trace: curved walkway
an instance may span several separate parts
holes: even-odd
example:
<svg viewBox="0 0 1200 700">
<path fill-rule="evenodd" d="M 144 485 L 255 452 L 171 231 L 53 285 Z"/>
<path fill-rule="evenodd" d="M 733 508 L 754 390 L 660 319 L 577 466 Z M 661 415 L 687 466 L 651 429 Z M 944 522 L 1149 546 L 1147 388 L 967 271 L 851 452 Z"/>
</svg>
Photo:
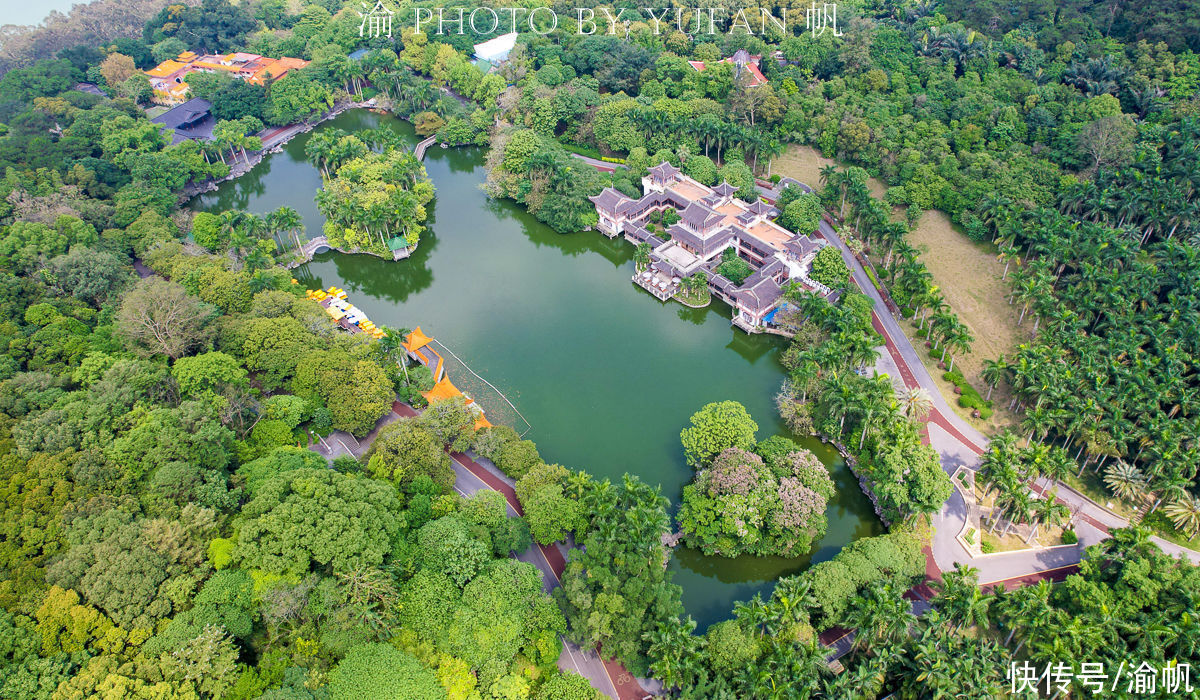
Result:
<svg viewBox="0 0 1200 700">
<path fill-rule="evenodd" d="M 620 700 L 643 700 L 647 695 L 635 677 L 616 660 L 604 660 L 595 651 L 584 650 L 563 638 L 563 650 L 558 662 L 560 668 L 574 671 L 587 678 L 593 686 L 610 697 Z M 486 465 L 466 453 L 451 452 L 452 464 L 458 478 L 455 487 L 463 496 L 485 488 L 495 490 L 504 495 L 511 515 L 521 516 L 523 512 L 510 479 L 499 472 L 494 466 Z M 543 573 L 543 589 L 548 592 L 561 586 L 561 577 L 566 565 L 566 556 L 560 543 L 549 545 L 536 545 L 517 555 L 518 559 L 533 564 Z M 391 412 L 401 417 L 415 417 L 420 414 L 407 404 L 395 401 Z"/>
<path fill-rule="evenodd" d="M 934 533 L 929 554 L 934 566 L 929 568 L 931 577 L 960 563 L 978 569 L 980 583 L 996 585 L 1026 585 L 1041 579 L 1060 580 L 1079 563 L 1084 548 L 1107 537 L 1109 530 L 1128 526 L 1128 522 L 1075 491 L 1059 486 L 1059 498 L 1076 513 L 1075 526 L 1080 539 L 1078 548 L 1063 547 L 972 556 L 955 538 L 966 522 L 966 504 L 956 485 L 951 497 L 933 519 Z M 872 324 L 884 338 L 886 351 L 898 371 L 900 380 L 909 388 L 922 387 L 930 393 L 934 406 L 926 420 L 929 444 L 938 452 L 944 469 L 951 475 L 961 466 L 976 470 L 989 440 L 951 408 L 885 301 L 859 262 L 827 221 L 822 220 L 819 233 L 841 250 L 850 267 L 855 283 L 873 301 Z M 1200 563 L 1200 554 L 1155 536 L 1150 539 L 1168 554 Z M 1034 485 L 1038 492 L 1046 490 L 1045 482 Z"/>
<path fill-rule="evenodd" d="M 436 142 L 436 135 L 431 135 L 417 144 L 414 148 L 414 154 L 419 161 L 423 161 L 426 150 Z"/>
</svg>

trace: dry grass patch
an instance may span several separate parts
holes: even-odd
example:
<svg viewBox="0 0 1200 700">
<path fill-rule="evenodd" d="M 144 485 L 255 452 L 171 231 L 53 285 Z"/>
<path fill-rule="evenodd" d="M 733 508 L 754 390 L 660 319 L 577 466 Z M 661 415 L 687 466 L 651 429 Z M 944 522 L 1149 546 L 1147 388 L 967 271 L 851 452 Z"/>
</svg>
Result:
<svg viewBox="0 0 1200 700">
<path fill-rule="evenodd" d="M 821 187 L 820 168 L 831 165 L 844 169 L 846 165 L 823 156 L 814 148 L 802 145 L 791 145 L 784 154 L 773 160 L 771 173 L 791 177 L 817 190 Z M 883 182 L 875 178 L 869 178 L 868 188 L 873 196 L 882 198 L 887 188 Z"/>
<path fill-rule="evenodd" d="M 946 215 L 939 211 L 926 211 L 915 228 L 909 234 L 909 242 L 921 251 L 920 258 L 929 270 L 952 310 L 970 330 L 975 339 L 970 353 L 956 359 L 955 365 L 982 394 L 986 394 L 987 386 L 981 375 L 983 361 L 1008 353 L 1027 337 L 1028 328 L 1020 328 L 1016 325 L 1018 310 L 1006 302 L 1010 290 L 1007 282 L 1001 280 L 1004 265 L 996 258 L 997 250 L 989 243 L 975 243 L 955 229 Z M 1009 397 L 1001 388 L 992 397 L 998 413 L 993 421 L 1008 424 L 1009 420 L 1003 416 Z"/>
</svg>

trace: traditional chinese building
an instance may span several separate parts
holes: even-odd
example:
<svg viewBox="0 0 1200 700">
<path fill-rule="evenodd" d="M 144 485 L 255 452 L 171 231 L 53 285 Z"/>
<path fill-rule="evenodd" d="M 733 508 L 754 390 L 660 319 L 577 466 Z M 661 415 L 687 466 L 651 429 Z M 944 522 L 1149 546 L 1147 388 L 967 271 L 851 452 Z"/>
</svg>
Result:
<svg viewBox="0 0 1200 700">
<path fill-rule="evenodd" d="M 650 264 L 633 279 L 663 301 L 675 294 L 683 278 L 704 270 L 711 292 L 734 308 L 733 323 L 749 333 L 768 329 L 782 303 L 784 285 L 792 281 L 826 297 L 836 292 L 809 277 L 812 260 L 827 241 L 787 230 L 772 220 L 781 212 L 763 200 L 748 203 L 734 197 L 738 189 L 725 181 L 714 187 L 705 186 L 666 162 L 651 168 L 642 180 L 643 196 L 635 200 L 610 187 L 590 199 L 597 208 L 599 231 L 610 237 L 622 236 L 633 244 L 647 243 L 651 247 Z M 717 273 L 727 249 L 744 259 L 755 271 L 739 285 Z M 646 227 L 652 214 L 670 209 L 677 213 L 680 220 L 668 226 L 661 238 Z"/>
<path fill-rule="evenodd" d="M 734 68 L 734 81 L 745 80 L 747 87 L 755 87 L 766 84 L 767 80 L 760 68 L 761 56 L 749 54 L 745 49 L 739 49 L 732 57 L 726 58 L 723 62 L 732 64 Z M 698 72 L 704 71 L 707 65 L 704 61 L 687 61 L 691 67 Z"/>
<path fill-rule="evenodd" d="M 201 71 L 227 74 L 254 84 L 265 85 L 284 76 L 291 71 L 307 66 L 309 62 L 301 59 L 286 57 L 275 59 L 254 54 L 239 52 L 220 55 L 216 54 L 200 55 L 186 50 L 174 60 L 168 60 L 145 72 L 154 90 L 154 101 L 164 104 L 178 104 L 187 99 L 188 89 L 186 78 L 191 73 Z"/>
</svg>

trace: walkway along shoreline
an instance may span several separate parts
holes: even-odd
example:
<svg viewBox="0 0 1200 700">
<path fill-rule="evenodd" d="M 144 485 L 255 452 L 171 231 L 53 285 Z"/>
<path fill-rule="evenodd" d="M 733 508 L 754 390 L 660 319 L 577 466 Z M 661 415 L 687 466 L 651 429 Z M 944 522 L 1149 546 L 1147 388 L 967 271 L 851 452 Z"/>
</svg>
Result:
<svg viewBox="0 0 1200 700">
<path fill-rule="evenodd" d="M 525 515 L 512 485 L 465 453 L 450 452 L 452 460 L 481 481 L 489 488 L 502 494 L 513 512 L 519 516 Z M 616 660 L 605 659 L 599 656 L 606 679 L 612 691 L 601 690 L 618 700 L 643 700 L 648 694 L 642 687 L 637 679 Z M 546 567 L 538 567 L 553 577 L 553 581 L 547 581 L 552 589 L 561 586 L 561 578 L 567 563 L 566 556 L 558 543 L 543 545 L 535 543 L 530 549 L 539 553 Z M 392 406 L 392 412 L 402 418 L 413 418 L 421 415 L 414 408 L 396 400 Z M 573 656 L 574 652 L 564 645 L 564 653 Z"/>
</svg>

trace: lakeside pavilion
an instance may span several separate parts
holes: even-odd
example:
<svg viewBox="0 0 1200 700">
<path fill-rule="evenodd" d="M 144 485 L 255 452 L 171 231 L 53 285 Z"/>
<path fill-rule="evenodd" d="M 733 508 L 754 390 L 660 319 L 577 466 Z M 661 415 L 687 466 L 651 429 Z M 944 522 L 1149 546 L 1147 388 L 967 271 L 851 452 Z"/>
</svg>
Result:
<svg viewBox="0 0 1200 700">
<path fill-rule="evenodd" d="M 461 396 L 465 399 L 466 405 L 474 410 L 477 417 L 474 426 L 476 430 L 493 426 L 486 418 L 482 408 L 468 395 L 457 388 L 445 373 L 443 357 L 432 347 L 433 338 L 425 334 L 418 325 L 401 343 L 409 357 L 430 369 L 436 382 L 431 389 L 421 393 L 430 405 L 440 401 L 451 399 Z"/>
<path fill-rule="evenodd" d="M 642 180 L 643 196 L 636 200 L 611 187 L 590 198 L 598 212 L 598 229 L 610 238 L 621 236 L 633 244 L 647 243 L 651 247 L 650 266 L 634 275 L 633 281 L 664 301 L 677 293 L 682 279 L 703 270 L 711 292 L 734 308 L 733 324 L 750 333 L 771 329 L 776 313 L 783 304 L 783 286 L 791 281 L 826 298 L 834 298 L 837 292 L 809 277 L 813 257 L 829 242 L 813 236 L 791 232 L 773 221 L 781 212 L 763 200 L 748 203 L 734 197 L 738 189 L 725 181 L 711 188 L 689 177 L 666 161 L 651 168 Z M 732 250 L 755 270 L 739 285 L 717 273 L 725 250 Z M 645 228 L 652 214 L 669 209 L 679 214 L 680 221 L 667 227 L 665 240 Z"/>
</svg>

